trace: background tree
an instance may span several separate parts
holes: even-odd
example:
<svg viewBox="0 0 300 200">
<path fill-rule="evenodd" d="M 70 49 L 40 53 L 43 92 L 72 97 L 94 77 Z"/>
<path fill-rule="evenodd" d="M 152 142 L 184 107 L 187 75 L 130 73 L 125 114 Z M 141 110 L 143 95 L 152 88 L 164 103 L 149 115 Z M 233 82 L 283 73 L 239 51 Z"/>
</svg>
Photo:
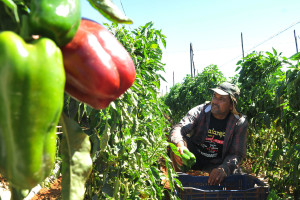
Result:
<svg viewBox="0 0 300 200">
<path fill-rule="evenodd" d="M 216 65 L 209 65 L 202 71 L 204 72 L 197 74 L 194 78 L 189 75 L 186 76 L 182 84 L 177 84 L 171 88 L 169 93 L 164 96 L 164 100 L 166 104 L 170 108 L 171 112 L 171 119 L 173 120 L 173 124 L 179 122 L 184 115 L 192 108 L 207 101 L 210 101 L 212 97 L 212 91 L 208 88 L 213 88 L 217 86 L 220 82 L 227 81 L 223 74 Z"/>
</svg>

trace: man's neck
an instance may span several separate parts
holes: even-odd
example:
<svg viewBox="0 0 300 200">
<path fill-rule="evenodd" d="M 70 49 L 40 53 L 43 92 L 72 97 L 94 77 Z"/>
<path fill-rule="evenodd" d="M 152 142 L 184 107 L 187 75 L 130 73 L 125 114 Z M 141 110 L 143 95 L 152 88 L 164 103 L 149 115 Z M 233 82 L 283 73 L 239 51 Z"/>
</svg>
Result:
<svg viewBox="0 0 300 200">
<path fill-rule="evenodd" d="M 212 113 L 210 114 L 212 114 L 214 118 L 221 120 L 225 119 L 229 114 L 230 113 L 224 114 L 218 114 L 220 115 Z"/>
</svg>

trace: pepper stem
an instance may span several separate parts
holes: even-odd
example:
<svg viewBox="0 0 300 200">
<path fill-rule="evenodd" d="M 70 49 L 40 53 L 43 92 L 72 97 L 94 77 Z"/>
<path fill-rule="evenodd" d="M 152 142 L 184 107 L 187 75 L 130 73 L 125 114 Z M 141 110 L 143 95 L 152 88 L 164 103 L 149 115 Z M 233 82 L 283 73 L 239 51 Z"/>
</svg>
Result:
<svg viewBox="0 0 300 200">
<path fill-rule="evenodd" d="M 26 15 L 22 15 L 21 25 L 20 32 L 20 36 L 27 42 L 31 40 L 32 40 L 32 35 L 31 37 L 29 26 L 30 28 L 29 23 L 29 19 L 27 18 L 30 18 Z"/>
</svg>

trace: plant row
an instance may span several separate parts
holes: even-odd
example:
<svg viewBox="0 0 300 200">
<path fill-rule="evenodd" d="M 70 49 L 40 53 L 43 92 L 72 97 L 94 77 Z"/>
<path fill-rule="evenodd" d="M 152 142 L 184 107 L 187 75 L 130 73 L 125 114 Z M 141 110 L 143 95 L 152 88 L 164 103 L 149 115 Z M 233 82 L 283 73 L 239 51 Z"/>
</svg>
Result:
<svg viewBox="0 0 300 200">
<path fill-rule="evenodd" d="M 269 197 L 275 199 L 299 198 L 300 172 L 300 118 L 299 114 L 300 108 L 300 69 L 298 64 L 299 54 L 296 54 L 289 59 L 278 53 L 273 48 L 273 52 L 253 52 L 243 59 L 238 62 L 236 67 L 237 75 L 230 78 L 231 82 L 237 84 L 241 90 L 238 106 L 238 110 L 245 114 L 249 122 L 247 152 L 247 163 L 251 166 L 252 172 L 258 175 L 262 175 L 269 183 L 271 190 Z M 211 99 L 212 92 L 208 88 L 213 88 L 226 79 L 214 64 L 205 68 L 203 72 L 194 77 L 187 76 L 184 80 L 182 84 L 177 84 L 170 89 L 170 92 L 163 97 L 165 102 L 169 107 L 171 111 L 171 118 L 175 124 L 193 107 Z"/>
</svg>

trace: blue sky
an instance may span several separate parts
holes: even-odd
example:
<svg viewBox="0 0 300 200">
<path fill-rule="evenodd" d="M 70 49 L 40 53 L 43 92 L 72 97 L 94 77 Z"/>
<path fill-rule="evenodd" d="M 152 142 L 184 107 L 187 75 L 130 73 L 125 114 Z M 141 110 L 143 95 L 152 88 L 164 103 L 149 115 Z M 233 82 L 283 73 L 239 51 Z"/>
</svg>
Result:
<svg viewBox="0 0 300 200">
<path fill-rule="evenodd" d="M 122 11 L 124 9 L 126 15 L 134 21 L 134 25 L 126 25 L 126 27 L 132 29 L 144 25 L 148 22 L 153 21 L 155 29 L 160 29 L 167 38 L 167 46 L 164 50 L 162 62 L 166 64 L 165 69 L 166 73 L 162 73 L 168 83 L 162 82 L 161 92 L 164 93 L 173 85 L 173 70 L 175 77 L 175 83 L 182 82 L 186 74 L 190 74 L 190 43 L 192 43 L 194 51 L 194 61 L 196 69 L 199 73 L 207 66 L 211 64 L 216 64 L 226 77 L 231 77 L 235 74 L 236 62 L 242 58 L 241 37 L 241 31 L 243 35 L 245 54 L 255 51 L 272 51 L 272 46 L 284 56 L 289 57 L 296 52 L 294 29 L 296 32 L 299 50 L 300 48 L 300 0 L 249 0 L 247 1 L 241 0 L 134 0 L 112 0 Z M 81 0 L 82 16 L 96 21 L 100 23 L 110 23 L 94 9 L 90 6 L 87 0 Z"/>
</svg>

